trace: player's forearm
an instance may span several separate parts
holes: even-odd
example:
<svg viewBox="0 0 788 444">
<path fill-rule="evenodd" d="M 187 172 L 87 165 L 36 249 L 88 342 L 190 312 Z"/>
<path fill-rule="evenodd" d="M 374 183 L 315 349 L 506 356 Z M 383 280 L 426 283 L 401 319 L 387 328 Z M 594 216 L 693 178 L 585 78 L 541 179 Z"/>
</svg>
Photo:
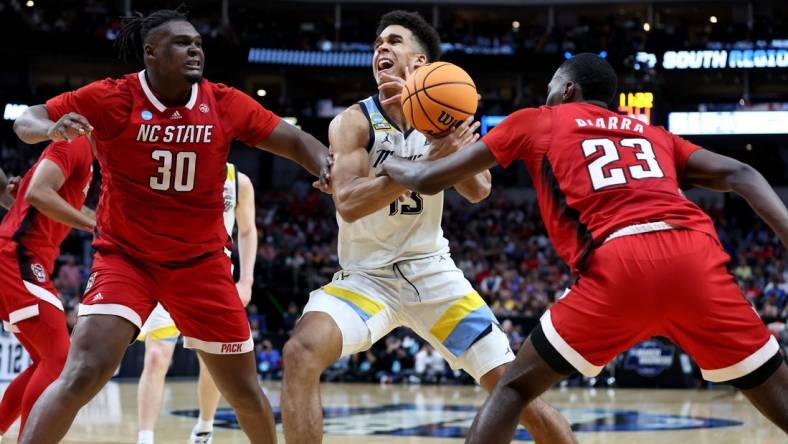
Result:
<svg viewBox="0 0 788 444">
<path fill-rule="evenodd" d="M 496 164 L 496 160 L 483 141 L 479 141 L 467 147 L 446 157 L 431 161 L 411 161 L 391 156 L 383 164 L 383 170 L 393 179 L 407 188 L 422 194 L 431 195 L 436 194 L 457 183 L 468 179 L 487 170 Z"/>
<path fill-rule="evenodd" d="M 788 211 L 784 203 L 761 174 L 749 165 L 743 165 L 727 177 L 726 181 L 732 191 L 744 198 L 758 215 L 769 225 L 780 238 L 784 245 L 788 248 Z"/>
<path fill-rule="evenodd" d="M 311 134 L 301 131 L 299 137 L 300 142 L 294 152 L 293 160 L 300 164 L 304 168 L 316 177 L 320 177 L 321 171 L 326 165 L 328 152 L 327 148 L 315 138 Z"/>
<path fill-rule="evenodd" d="M 49 140 L 51 139 L 48 134 L 50 129 L 55 122 L 50 119 L 45 105 L 35 105 L 25 110 L 15 121 L 13 127 L 14 131 L 21 140 L 28 144 L 34 144 Z"/>
<path fill-rule="evenodd" d="M 455 190 L 468 201 L 472 203 L 477 203 L 487 198 L 491 191 L 491 174 L 489 171 L 485 171 L 465 180 L 459 182 L 454 185 Z"/>
<path fill-rule="evenodd" d="M 386 177 L 364 178 L 356 178 L 356 179 L 339 187 L 333 195 L 336 208 L 343 220 L 352 222 L 375 212 L 387 206 L 408 190 Z"/>
<path fill-rule="evenodd" d="M 246 285 L 252 285 L 254 277 L 254 268 L 256 259 L 258 239 L 257 231 L 256 227 L 243 233 L 239 233 L 238 238 L 239 266 L 239 283 Z"/>
<path fill-rule="evenodd" d="M 47 217 L 57 222 L 82 230 L 92 232 L 95 226 L 95 219 L 84 214 L 67 203 L 55 190 L 49 189 L 34 189 L 30 188 L 25 194 L 24 199 L 31 205 Z"/>
<path fill-rule="evenodd" d="M 0 206 L 8 210 L 9 208 L 10 210 L 13 205 L 15 200 L 7 191 L 3 191 L 0 195 Z"/>
</svg>

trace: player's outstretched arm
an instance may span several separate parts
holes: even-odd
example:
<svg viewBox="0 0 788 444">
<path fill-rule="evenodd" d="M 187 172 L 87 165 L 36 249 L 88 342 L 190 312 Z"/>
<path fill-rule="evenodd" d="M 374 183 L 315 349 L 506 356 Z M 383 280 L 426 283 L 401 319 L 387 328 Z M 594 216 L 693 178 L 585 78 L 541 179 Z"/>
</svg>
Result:
<svg viewBox="0 0 788 444">
<path fill-rule="evenodd" d="M 78 209 L 73 207 L 58 194 L 66 179 L 64 173 L 56 163 L 48 159 L 43 159 L 34 172 L 24 196 L 25 201 L 51 219 L 63 224 L 85 231 L 92 232 L 95 225 L 95 218 L 90 217 Z"/>
<path fill-rule="evenodd" d="M 263 141 L 257 147 L 294 161 L 327 184 L 329 171 L 327 162 L 328 150 L 323 144 L 310 134 L 297 128 L 282 119 L 268 137 Z"/>
<path fill-rule="evenodd" d="M 345 221 L 352 222 L 387 206 L 408 191 L 387 177 L 369 177 L 370 166 L 368 153 L 366 147 L 369 141 L 369 125 L 358 105 L 354 105 L 335 117 L 329 128 L 329 138 L 334 156 L 334 162 L 331 176 L 334 202 L 338 212 Z"/>
<path fill-rule="evenodd" d="M 744 198 L 758 215 L 769 225 L 780 238 L 783 244 L 788 247 L 788 210 L 783 202 L 762 175 L 752 167 L 732 158 L 701 149 L 690 155 L 684 170 L 684 182 L 697 187 L 723 192 L 734 192 Z"/>
<path fill-rule="evenodd" d="M 433 195 L 450 187 L 457 183 L 468 179 L 491 168 L 497 164 L 496 159 L 483 141 L 478 141 L 446 157 L 440 159 L 427 161 L 411 161 L 390 156 L 383 165 L 383 169 L 388 176 L 405 187 L 422 194 Z"/>
<path fill-rule="evenodd" d="M 13 127 L 16 134 L 24 143 L 33 144 L 43 142 L 48 140 L 57 141 L 71 141 L 79 136 L 89 134 L 93 131 L 93 127 L 84 116 L 76 113 L 67 113 L 55 122 L 50 119 L 46 106 L 42 104 L 29 107 L 16 120 Z"/>
<path fill-rule="evenodd" d="M 235 211 L 238 234 L 239 267 L 240 269 L 239 280 L 236 285 L 242 302 L 245 306 L 250 302 L 252 289 L 255 263 L 257 251 L 258 235 L 255 220 L 255 206 L 254 189 L 251 181 L 247 175 L 238 172 L 238 201 Z"/>
</svg>

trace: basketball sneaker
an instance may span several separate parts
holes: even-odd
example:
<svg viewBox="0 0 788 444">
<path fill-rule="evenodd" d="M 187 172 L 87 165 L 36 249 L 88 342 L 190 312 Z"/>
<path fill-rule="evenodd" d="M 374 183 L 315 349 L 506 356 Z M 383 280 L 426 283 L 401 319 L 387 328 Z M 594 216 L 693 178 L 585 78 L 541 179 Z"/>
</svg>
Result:
<svg viewBox="0 0 788 444">
<path fill-rule="evenodd" d="M 213 437 L 213 431 L 204 431 L 202 432 L 198 431 L 196 425 L 191 433 L 190 438 L 188 444 L 211 444 Z"/>
</svg>

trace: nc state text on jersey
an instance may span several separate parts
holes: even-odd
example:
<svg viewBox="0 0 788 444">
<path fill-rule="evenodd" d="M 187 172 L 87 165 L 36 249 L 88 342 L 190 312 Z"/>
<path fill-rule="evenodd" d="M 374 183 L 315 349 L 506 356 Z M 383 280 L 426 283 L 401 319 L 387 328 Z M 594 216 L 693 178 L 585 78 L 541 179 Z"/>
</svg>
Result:
<svg viewBox="0 0 788 444">
<path fill-rule="evenodd" d="M 203 143 L 207 144 L 212 142 L 212 137 L 213 125 L 169 125 L 147 124 L 141 124 L 136 139 L 139 142 L 162 143 L 187 143 L 191 144 L 198 143 Z"/>
</svg>

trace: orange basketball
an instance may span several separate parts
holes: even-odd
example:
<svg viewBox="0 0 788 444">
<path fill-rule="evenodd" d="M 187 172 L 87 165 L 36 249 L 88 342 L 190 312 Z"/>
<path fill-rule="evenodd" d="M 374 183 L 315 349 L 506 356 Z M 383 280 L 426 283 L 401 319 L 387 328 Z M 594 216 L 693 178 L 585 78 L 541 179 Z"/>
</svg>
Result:
<svg viewBox="0 0 788 444">
<path fill-rule="evenodd" d="M 404 114 L 409 123 L 419 131 L 425 134 L 439 135 L 462 123 L 467 117 L 475 114 L 478 104 L 478 97 L 475 85 L 471 77 L 461 68 L 451 63 L 443 62 L 437 62 L 421 66 L 406 79 L 406 85 L 401 94 L 401 102 Z"/>
</svg>

